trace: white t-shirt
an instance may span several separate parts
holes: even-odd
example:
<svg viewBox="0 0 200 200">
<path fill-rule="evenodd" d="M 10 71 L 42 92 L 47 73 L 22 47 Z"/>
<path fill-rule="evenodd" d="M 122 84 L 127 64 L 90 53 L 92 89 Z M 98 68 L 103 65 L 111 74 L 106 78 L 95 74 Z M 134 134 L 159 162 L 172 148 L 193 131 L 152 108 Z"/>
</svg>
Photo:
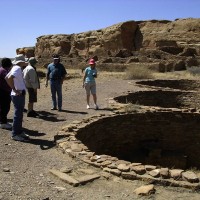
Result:
<svg viewBox="0 0 200 200">
<path fill-rule="evenodd" d="M 22 70 L 20 66 L 16 65 L 14 65 L 11 70 L 7 76 L 14 76 L 14 85 L 16 90 L 26 90 L 26 87 L 24 82 Z M 12 89 L 11 94 L 11 95 L 16 96 L 16 94 Z"/>
</svg>

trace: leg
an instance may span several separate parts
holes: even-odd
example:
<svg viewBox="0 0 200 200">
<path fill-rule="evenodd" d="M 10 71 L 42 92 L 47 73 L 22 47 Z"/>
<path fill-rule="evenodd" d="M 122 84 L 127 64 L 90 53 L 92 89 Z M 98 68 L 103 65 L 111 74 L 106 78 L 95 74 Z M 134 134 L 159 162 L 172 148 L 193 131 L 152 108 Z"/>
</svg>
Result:
<svg viewBox="0 0 200 200">
<path fill-rule="evenodd" d="M 7 115 L 10 110 L 10 106 L 11 100 L 10 93 L 2 90 L 0 92 L 0 123 L 3 124 L 7 124 Z"/>
<path fill-rule="evenodd" d="M 90 103 L 90 83 L 85 83 L 86 96 L 87 108 L 90 108 L 90 105 L 89 107 Z"/>
<path fill-rule="evenodd" d="M 96 94 L 93 94 L 93 99 L 95 106 L 97 103 L 97 98 Z"/>
<path fill-rule="evenodd" d="M 86 96 L 87 105 L 91 104 L 90 103 L 90 95 L 86 95 L 87 97 Z"/>
<path fill-rule="evenodd" d="M 29 101 L 28 106 L 28 112 L 32 111 L 33 109 L 33 103 L 30 103 Z"/>
<path fill-rule="evenodd" d="M 21 96 L 23 95 L 19 96 L 12 96 L 12 100 L 14 105 L 14 114 L 13 121 L 12 136 L 18 135 L 21 134 L 22 130 L 23 113 L 24 108 L 25 104 L 25 96 Z"/>
<path fill-rule="evenodd" d="M 62 108 L 62 85 L 59 80 L 56 85 L 57 94 L 58 98 L 58 110 L 61 110 Z"/>
<path fill-rule="evenodd" d="M 97 106 L 97 101 L 96 88 L 96 83 L 92 83 L 91 86 L 91 92 L 93 96 L 94 106 L 95 104 L 95 109 L 99 109 L 98 104 Z"/>
<path fill-rule="evenodd" d="M 52 101 L 52 105 L 55 110 L 57 107 L 56 93 L 56 91 L 55 82 L 53 81 L 54 82 L 50 81 L 51 93 Z"/>
</svg>

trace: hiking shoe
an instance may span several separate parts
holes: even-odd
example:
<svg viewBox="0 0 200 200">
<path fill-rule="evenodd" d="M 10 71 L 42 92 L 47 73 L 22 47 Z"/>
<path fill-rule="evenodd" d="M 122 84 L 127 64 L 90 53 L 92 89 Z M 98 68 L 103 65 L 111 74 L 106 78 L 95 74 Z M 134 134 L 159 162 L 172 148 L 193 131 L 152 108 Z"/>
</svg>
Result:
<svg viewBox="0 0 200 200">
<path fill-rule="evenodd" d="M 97 104 L 93 105 L 95 106 L 95 110 L 98 110 L 99 108 Z"/>
<path fill-rule="evenodd" d="M 24 132 L 21 132 L 21 134 L 19 136 L 23 137 L 24 139 L 29 140 L 30 139 L 29 135 Z"/>
<path fill-rule="evenodd" d="M 52 107 L 51 110 L 57 110 L 57 108 L 56 107 Z"/>
<path fill-rule="evenodd" d="M 37 117 L 39 115 L 34 111 L 30 111 L 27 113 L 27 117 Z"/>
<path fill-rule="evenodd" d="M 0 124 L 0 128 L 4 129 L 8 129 L 8 130 L 12 129 L 12 125 L 8 123 L 6 124 Z"/>
<path fill-rule="evenodd" d="M 11 139 L 17 141 L 18 141 L 22 142 L 29 141 L 20 135 L 14 135 L 16 136 L 12 136 Z"/>
<path fill-rule="evenodd" d="M 88 104 L 86 108 L 89 109 L 90 109 L 90 106 Z"/>
<path fill-rule="evenodd" d="M 37 116 L 41 116 L 34 110 L 31 111 Z"/>
</svg>

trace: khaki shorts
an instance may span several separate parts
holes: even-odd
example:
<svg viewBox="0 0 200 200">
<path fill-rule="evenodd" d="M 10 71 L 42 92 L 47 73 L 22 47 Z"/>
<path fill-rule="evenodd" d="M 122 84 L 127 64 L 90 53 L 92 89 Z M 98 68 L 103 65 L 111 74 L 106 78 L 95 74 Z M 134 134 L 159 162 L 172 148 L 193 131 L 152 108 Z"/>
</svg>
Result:
<svg viewBox="0 0 200 200">
<path fill-rule="evenodd" d="M 94 82 L 87 82 L 89 83 L 85 83 L 85 88 L 87 96 L 88 95 L 90 95 L 90 91 L 92 95 L 96 94 L 96 83 Z"/>
</svg>

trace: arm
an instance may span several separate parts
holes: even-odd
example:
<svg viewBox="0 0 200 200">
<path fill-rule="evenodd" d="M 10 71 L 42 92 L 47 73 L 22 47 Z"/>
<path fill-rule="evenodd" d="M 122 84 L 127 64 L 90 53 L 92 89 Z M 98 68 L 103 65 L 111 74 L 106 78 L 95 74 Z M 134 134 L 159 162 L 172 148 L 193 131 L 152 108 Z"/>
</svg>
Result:
<svg viewBox="0 0 200 200">
<path fill-rule="evenodd" d="M 49 86 L 48 85 L 49 75 L 49 68 L 48 66 L 46 76 L 46 80 L 45 87 Z"/>
<path fill-rule="evenodd" d="M 38 86 L 37 75 L 35 70 L 34 69 L 30 69 L 28 73 L 29 77 L 28 76 L 29 80 L 28 80 L 30 84 L 34 90 L 37 90 Z"/>
<path fill-rule="evenodd" d="M 7 83 L 14 92 L 18 95 L 22 94 L 21 93 L 21 92 L 15 89 L 14 82 L 14 78 L 16 78 L 12 75 L 8 76 L 10 77 L 6 76 L 5 79 Z"/>
<path fill-rule="evenodd" d="M 64 81 L 67 74 L 67 72 L 64 66 L 62 64 L 62 71 L 61 84 L 63 84 L 63 80 Z"/>
<path fill-rule="evenodd" d="M 83 77 L 83 89 L 85 85 L 85 81 L 87 74 L 86 70 Z"/>
</svg>

